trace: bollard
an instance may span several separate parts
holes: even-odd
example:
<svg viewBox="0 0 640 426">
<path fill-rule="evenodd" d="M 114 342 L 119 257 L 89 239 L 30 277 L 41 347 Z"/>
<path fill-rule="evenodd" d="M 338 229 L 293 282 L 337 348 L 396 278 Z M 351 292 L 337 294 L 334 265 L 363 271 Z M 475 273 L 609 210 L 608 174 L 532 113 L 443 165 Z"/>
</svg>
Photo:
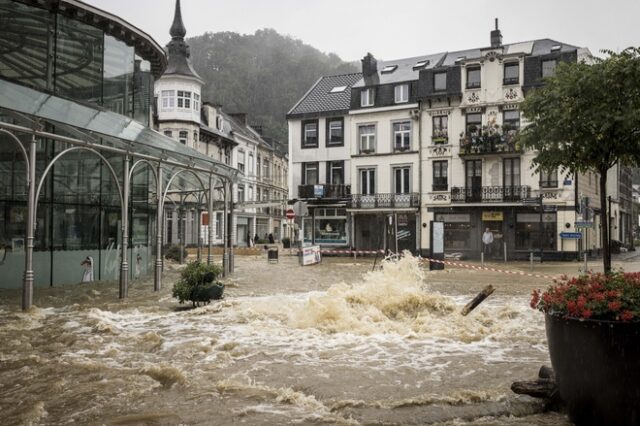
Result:
<svg viewBox="0 0 640 426">
<path fill-rule="evenodd" d="M 481 252 L 481 266 L 484 267 L 484 252 Z"/>
<path fill-rule="evenodd" d="M 530 271 L 533 271 L 533 261 L 534 255 L 533 257 L 533 252 L 530 252 Z"/>
<path fill-rule="evenodd" d="M 507 247 L 506 242 L 503 242 L 504 256 L 504 262 L 507 263 Z"/>
<path fill-rule="evenodd" d="M 586 251 L 584 254 L 584 266 L 583 273 L 586 274 L 588 270 L 588 259 Z"/>
</svg>

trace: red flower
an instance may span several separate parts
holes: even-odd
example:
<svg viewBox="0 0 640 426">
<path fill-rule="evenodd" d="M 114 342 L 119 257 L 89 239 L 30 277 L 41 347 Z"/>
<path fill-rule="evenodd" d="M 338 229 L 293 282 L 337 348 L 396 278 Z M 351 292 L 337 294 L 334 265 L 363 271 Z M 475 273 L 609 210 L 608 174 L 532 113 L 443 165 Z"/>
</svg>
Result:
<svg viewBox="0 0 640 426">
<path fill-rule="evenodd" d="M 631 321 L 629 320 L 633 319 L 634 315 L 631 311 L 627 310 L 624 310 L 620 316 L 620 319 L 623 321 Z"/>
<path fill-rule="evenodd" d="M 621 302 L 616 300 L 617 301 L 612 301 L 608 303 L 608 309 L 615 312 L 619 311 L 621 307 Z"/>
</svg>

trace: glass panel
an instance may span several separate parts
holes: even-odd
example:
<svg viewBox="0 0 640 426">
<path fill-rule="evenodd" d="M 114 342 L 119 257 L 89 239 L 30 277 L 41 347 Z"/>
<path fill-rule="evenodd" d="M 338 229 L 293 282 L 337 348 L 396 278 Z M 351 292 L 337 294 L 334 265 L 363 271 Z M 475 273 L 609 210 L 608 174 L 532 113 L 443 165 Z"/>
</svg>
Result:
<svg viewBox="0 0 640 426">
<path fill-rule="evenodd" d="M 509 83 L 513 83 L 518 82 L 519 78 L 519 64 L 517 63 L 512 63 L 510 64 L 505 64 L 504 69 L 504 78 L 505 82 Z"/>
<path fill-rule="evenodd" d="M 545 60 L 547 61 L 542 61 L 542 77 L 550 77 L 554 75 L 555 73 L 556 64 L 556 60 Z"/>
<path fill-rule="evenodd" d="M 58 25 L 55 68 L 55 93 L 59 95 L 73 99 L 101 105 L 102 99 L 103 66 L 102 60 L 104 36 L 101 30 L 58 14 Z"/>
<path fill-rule="evenodd" d="M 442 72 L 443 73 L 438 73 L 434 74 L 434 91 L 446 91 L 447 82 L 446 81 L 446 73 Z"/>
<path fill-rule="evenodd" d="M 476 88 L 481 86 L 481 73 L 480 68 L 472 68 L 467 70 L 467 87 L 470 88 Z"/>
<path fill-rule="evenodd" d="M 49 43 L 53 42 L 48 33 L 53 25 L 53 17 L 48 11 L 26 5 L 13 1 L 1 0 L 0 5 L 0 76 L 16 81 L 24 85 L 43 90 L 47 89 L 47 77 L 49 68 L 48 53 Z"/>
<path fill-rule="evenodd" d="M 133 101 L 134 59 L 134 48 L 128 46 L 124 43 L 110 36 L 105 35 L 104 42 L 104 70 L 103 93 L 103 104 L 106 109 L 129 117 L 133 117 Z"/>
</svg>

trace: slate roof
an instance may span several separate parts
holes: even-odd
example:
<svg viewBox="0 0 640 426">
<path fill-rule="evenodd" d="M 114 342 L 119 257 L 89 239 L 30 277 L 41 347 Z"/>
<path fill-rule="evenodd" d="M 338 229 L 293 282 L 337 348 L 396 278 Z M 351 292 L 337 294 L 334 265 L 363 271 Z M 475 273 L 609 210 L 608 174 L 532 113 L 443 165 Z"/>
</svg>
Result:
<svg viewBox="0 0 640 426">
<path fill-rule="evenodd" d="M 168 63 L 163 76 L 170 75 L 179 75 L 193 77 L 203 82 L 201 78 L 194 69 L 191 63 L 189 47 L 183 39 L 186 34 L 186 30 L 182 21 L 180 4 L 180 0 L 176 0 L 176 4 L 174 20 L 170 29 L 170 33 L 172 40 L 167 44 L 166 48 Z"/>
<path fill-rule="evenodd" d="M 321 77 L 287 114 L 287 118 L 295 118 L 307 114 L 340 111 L 346 111 L 350 108 L 351 87 L 357 82 L 362 79 L 362 73 L 354 73 L 349 74 Z M 332 88 L 345 86 L 345 90 L 335 93 L 331 93 Z"/>
<path fill-rule="evenodd" d="M 378 80 L 377 84 L 389 84 L 414 80 L 418 80 L 420 70 L 432 68 L 438 64 L 446 53 L 438 53 L 431 55 L 426 55 L 408 58 L 384 61 L 380 60 L 377 61 L 378 76 Z M 386 66 L 398 66 L 393 72 L 382 72 Z M 356 88 L 365 86 L 364 78 L 352 86 Z M 429 61 L 426 65 L 419 68 L 415 68 L 418 62 Z"/>
</svg>

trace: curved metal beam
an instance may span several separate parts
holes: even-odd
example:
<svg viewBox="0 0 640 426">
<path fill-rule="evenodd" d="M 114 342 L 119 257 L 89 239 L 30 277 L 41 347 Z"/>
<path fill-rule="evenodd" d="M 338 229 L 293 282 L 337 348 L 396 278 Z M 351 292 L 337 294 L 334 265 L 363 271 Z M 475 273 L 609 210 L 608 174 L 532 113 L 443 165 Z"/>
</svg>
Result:
<svg viewBox="0 0 640 426">
<path fill-rule="evenodd" d="M 176 177 L 177 177 L 184 172 L 186 172 L 190 173 L 200 182 L 202 189 L 202 190 L 206 192 L 206 188 L 203 181 L 202 180 L 198 175 L 197 173 L 190 169 L 185 169 L 183 168 L 174 173 L 167 184 L 163 195 L 163 200 L 167 195 L 169 189 L 170 189 L 171 185 Z"/>
<path fill-rule="evenodd" d="M 29 184 L 29 157 L 25 148 L 20 141 L 19 138 L 12 133 L 4 129 L 0 129 L 0 134 L 4 134 L 8 136 L 9 136 L 10 139 L 18 145 L 22 154 L 23 154 L 24 160 L 26 164 L 27 177 L 26 182 L 28 186 Z"/>
<path fill-rule="evenodd" d="M 141 163 L 146 163 L 153 173 L 156 184 L 156 188 L 158 184 L 158 176 L 153 164 L 148 160 L 144 159 L 140 159 L 135 162 L 130 169 L 129 173 L 129 177 L 130 181 L 132 181 L 133 173 L 137 165 Z M 160 196 L 158 193 L 158 197 Z"/>
</svg>

